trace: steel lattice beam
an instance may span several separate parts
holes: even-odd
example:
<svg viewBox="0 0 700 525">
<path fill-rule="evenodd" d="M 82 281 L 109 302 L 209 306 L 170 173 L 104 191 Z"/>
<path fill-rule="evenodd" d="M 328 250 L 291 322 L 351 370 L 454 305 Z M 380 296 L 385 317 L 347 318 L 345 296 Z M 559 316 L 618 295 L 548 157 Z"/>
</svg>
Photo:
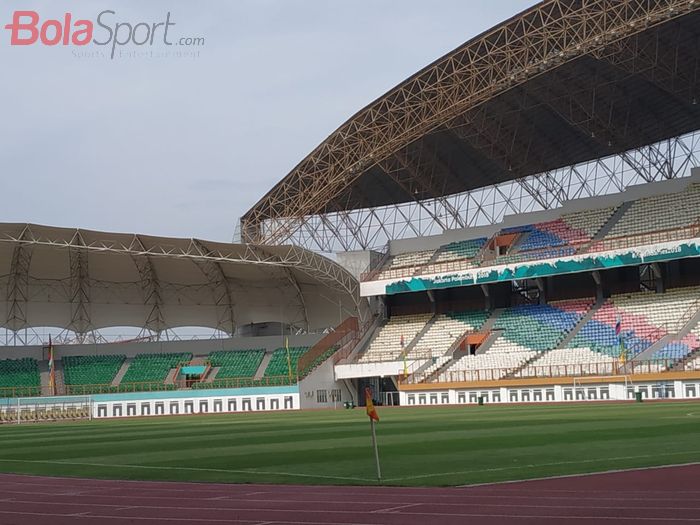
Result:
<svg viewBox="0 0 700 525">
<path fill-rule="evenodd" d="M 308 219 L 308 225 L 314 224 L 313 229 L 299 231 L 292 238 L 295 244 L 314 250 L 330 252 L 339 249 L 384 249 L 389 240 L 438 234 L 442 232 L 445 224 L 455 224 L 454 228 L 460 227 L 453 221 L 456 213 L 468 227 L 500 222 L 506 214 L 517 214 L 559 207 L 565 201 L 620 192 L 628 186 L 668 178 L 676 178 L 690 175 L 690 168 L 700 165 L 700 131 L 612 156 L 547 172 L 542 174 L 420 203 L 407 203 L 379 208 L 324 214 Z M 349 219 L 362 227 L 361 235 L 354 236 L 354 232 L 346 228 Z M 339 238 L 345 239 L 343 245 L 333 241 Z M 443 201 L 450 202 L 450 207 L 443 207 Z"/>
<path fill-rule="evenodd" d="M 192 261 L 202 272 L 210 283 L 215 299 L 215 304 L 220 310 L 217 329 L 229 334 L 233 334 L 236 328 L 235 307 L 233 296 L 229 282 L 221 266 L 220 262 L 206 259 L 202 260 L 193 258 Z M 201 240 L 196 239 L 192 239 L 192 250 L 203 256 L 207 256 L 211 253 Z"/>
<path fill-rule="evenodd" d="M 68 329 L 73 331 L 78 337 L 82 341 L 84 337 L 91 329 L 91 325 L 89 308 L 90 302 L 90 287 L 88 265 L 88 252 L 82 249 L 84 242 L 80 231 L 76 230 L 75 234 L 71 240 L 71 247 L 69 248 L 70 270 L 70 287 L 69 298 L 71 306 L 71 319 Z"/>
<path fill-rule="evenodd" d="M 656 26 L 698 10 L 700 6 L 694 0 L 592 0 L 583 2 L 568 0 L 549 0 L 480 36 L 433 64 L 363 110 L 340 128 L 305 159 L 241 219 L 241 233 L 244 241 L 271 244 L 280 244 L 293 237 L 312 216 L 321 214 L 327 205 L 368 170 L 413 142 L 481 104 L 580 57 L 604 52 L 606 48 Z"/>
<path fill-rule="evenodd" d="M 29 273 L 33 251 L 32 246 L 19 243 L 14 247 L 7 290 L 7 296 L 8 310 L 6 326 L 16 332 L 27 326 L 27 320 L 25 308 L 29 299 Z M 20 242 L 29 238 L 30 232 L 29 227 L 25 227 L 18 237 Z"/>
<path fill-rule="evenodd" d="M 151 309 L 147 317 L 145 324 L 143 328 L 155 334 L 157 340 L 159 340 L 161 332 L 165 329 L 166 324 L 162 312 L 162 304 L 161 289 L 159 280 L 153 264 L 149 256 L 145 255 L 132 255 L 132 259 L 138 271 L 144 293 L 144 305 L 151 305 Z M 143 252 L 147 251 L 140 236 L 134 235 L 134 244 L 138 251 Z"/>
<path fill-rule="evenodd" d="M 361 316 L 365 313 L 360 307 L 359 283 L 348 271 L 328 258 L 296 246 L 258 247 L 251 245 L 223 245 L 192 239 L 155 242 L 145 246 L 137 235 L 121 236 L 117 239 L 97 240 L 86 242 L 77 230 L 67 236 L 64 231 L 57 230 L 56 234 L 38 234 L 27 224 L 19 235 L 5 233 L 0 236 L 0 242 L 15 245 L 16 263 L 11 283 L 16 283 L 9 287 L 8 301 L 17 303 L 18 309 L 26 298 L 26 286 L 22 288 L 28 274 L 28 255 L 35 246 L 45 246 L 69 250 L 71 257 L 72 280 L 70 286 L 72 301 L 76 306 L 75 315 L 76 323 L 80 325 L 75 331 L 84 333 L 89 327 L 89 313 L 86 309 L 88 298 L 84 289 L 88 253 L 118 253 L 137 259 L 171 258 L 190 261 L 198 266 L 208 277 L 209 282 L 218 289 L 219 304 L 224 312 L 222 320 L 226 332 L 231 333 L 235 322 L 233 315 L 234 301 L 222 267 L 227 264 L 250 264 L 282 269 L 289 280 L 292 271 L 298 271 L 352 298 Z M 298 282 L 294 279 L 298 293 Z M 22 326 L 15 323 L 17 330 Z"/>
</svg>

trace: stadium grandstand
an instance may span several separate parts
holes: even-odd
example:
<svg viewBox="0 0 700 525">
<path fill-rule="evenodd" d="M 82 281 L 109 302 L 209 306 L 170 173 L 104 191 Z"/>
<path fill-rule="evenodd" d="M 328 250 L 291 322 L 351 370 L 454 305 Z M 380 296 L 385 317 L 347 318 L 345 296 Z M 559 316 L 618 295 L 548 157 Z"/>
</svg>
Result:
<svg viewBox="0 0 700 525">
<path fill-rule="evenodd" d="M 0 325 L 6 332 L 0 370 L 0 411 L 3 421 L 118 417 L 317 408 L 363 403 L 364 387 L 371 386 L 379 404 L 417 405 L 539 402 L 647 398 L 700 399 L 700 87 L 698 81 L 700 3 L 690 0 L 612 2 L 547 0 L 474 38 L 423 69 L 357 113 L 319 145 L 240 219 L 235 244 L 18 224 L 0 224 Z M 182 336 L 194 326 L 199 337 Z M 131 335 L 115 338 L 126 327 Z"/>
</svg>

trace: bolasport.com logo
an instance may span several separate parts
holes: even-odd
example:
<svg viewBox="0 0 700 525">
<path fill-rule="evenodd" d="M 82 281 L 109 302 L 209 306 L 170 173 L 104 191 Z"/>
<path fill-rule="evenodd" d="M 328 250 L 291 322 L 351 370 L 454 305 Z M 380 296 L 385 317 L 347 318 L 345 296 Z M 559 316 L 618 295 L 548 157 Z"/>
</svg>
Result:
<svg viewBox="0 0 700 525">
<path fill-rule="evenodd" d="M 93 19 L 76 17 L 73 13 L 65 13 L 62 19 L 43 19 L 37 11 L 14 11 L 11 22 L 3 27 L 10 32 L 10 46 L 58 46 L 73 47 L 75 56 L 86 56 L 107 57 L 111 59 L 138 56 L 152 56 L 155 48 L 163 46 L 182 46 L 186 48 L 195 48 L 203 46 L 206 40 L 202 37 L 177 36 L 175 28 L 176 24 L 169 11 L 160 21 L 138 22 L 121 20 L 114 10 L 103 10 Z M 77 53 L 76 50 L 85 50 L 87 46 L 98 46 L 90 53 Z"/>
</svg>

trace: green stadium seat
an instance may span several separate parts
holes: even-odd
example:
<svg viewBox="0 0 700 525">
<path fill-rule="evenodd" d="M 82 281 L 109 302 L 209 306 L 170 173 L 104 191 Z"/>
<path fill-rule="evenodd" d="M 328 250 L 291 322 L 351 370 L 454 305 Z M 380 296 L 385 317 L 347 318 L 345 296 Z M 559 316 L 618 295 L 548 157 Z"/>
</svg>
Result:
<svg viewBox="0 0 700 525">
<path fill-rule="evenodd" d="M 64 381 L 67 393 L 72 394 L 109 393 L 117 390 L 111 384 L 126 359 L 124 355 L 92 355 L 88 356 L 67 356 L 62 359 L 64 374 Z"/>
<path fill-rule="evenodd" d="M 159 390 L 170 390 L 175 388 L 174 385 L 165 385 L 164 382 L 171 370 L 179 365 L 187 363 L 192 359 L 192 353 L 155 353 L 151 354 L 139 354 L 135 356 L 119 385 L 119 390 L 125 392 L 137 392 Z"/>
<path fill-rule="evenodd" d="M 41 389 L 41 381 L 37 361 L 31 358 L 24 358 L 20 359 L 0 360 L 0 397 L 28 397 L 40 395 Z"/>
</svg>

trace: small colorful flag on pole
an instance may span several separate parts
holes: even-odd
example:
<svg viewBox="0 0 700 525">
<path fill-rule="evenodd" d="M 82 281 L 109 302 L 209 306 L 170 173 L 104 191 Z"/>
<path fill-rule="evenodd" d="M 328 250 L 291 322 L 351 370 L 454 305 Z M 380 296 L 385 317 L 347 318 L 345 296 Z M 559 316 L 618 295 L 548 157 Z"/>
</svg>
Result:
<svg viewBox="0 0 700 525">
<path fill-rule="evenodd" d="M 619 337 L 620 352 L 619 361 L 621 365 L 622 365 L 626 364 L 627 356 L 627 351 L 625 346 L 623 337 Z"/>
<path fill-rule="evenodd" d="M 621 320 L 620 316 L 617 316 L 615 328 L 615 335 L 619 337 L 621 333 Z"/>
<path fill-rule="evenodd" d="M 49 368 L 49 387 L 50 395 L 56 395 L 55 374 L 55 370 L 54 351 L 52 343 L 51 335 L 49 334 L 48 356 Z"/>
<path fill-rule="evenodd" d="M 372 392 L 370 388 L 366 386 L 365 391 L 365 396 L 366 410 L 367 414 L 370 419 L 376 421 L 380 421 L 374 405 L 372 396 Z"/>
<path fill-rule="evenodd" d="M 375 422 L 380 421 L 373 402 L 371 388 L 367 387 L 365 389 L 365 396 L 366 410 L 370 423 L 373 447 L 378 481 L 381 482 L 381 471 L 379 459 L 375 426 Z"/>
</svg>

